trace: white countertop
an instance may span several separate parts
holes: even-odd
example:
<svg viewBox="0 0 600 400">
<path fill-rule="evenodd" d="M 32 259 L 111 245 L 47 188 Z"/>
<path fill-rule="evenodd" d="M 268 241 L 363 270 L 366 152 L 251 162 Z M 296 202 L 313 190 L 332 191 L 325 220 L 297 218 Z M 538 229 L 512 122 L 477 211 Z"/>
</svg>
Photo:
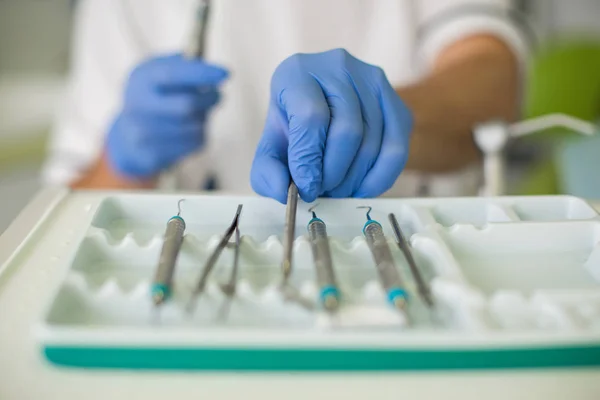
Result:
<svg viewBox="0 0 600 400">
<path fill-rule="evenodd" d="M 298 399 L 315 398 L 364 399 L 374 397 L 381 399 L 411 398 L 416 399 L 545 399 L 600 399 L 600 369 L 559 369 L 468 372 L 302 373 L 234 373 L 164 372 L 89 370 L 58 368 L 47 363 L 36 346 L 32 330 L 42 311 L 42 300 L 48 297 L 54 284 L 63 275 L 58 263 L 41 265 L 35 259 L 37 251 L 54 251 L 53 263 L 65 255 L 65 248 L 56 245 L 52 230 L 59 224 L 71 223 L 62 212 L 66 202 L 75 203 L 83 210 L 90 200 L 85 193 L 68 194 L 68 192 L 54 189 L 45 189 L 38 194 L 9 228 L 0 238 L 0 266 L 14 255 L 19 246 L 24 246 L 8 264 L 10 268 L 0 270 L 0 400 L 51 399 L 95 399 L 110 400 L 142 398 L 146 400 L 170 398 L 177 399 Z M 91 216 L 82 211 L 82 215 L 70 217 L 78 222 L 67 237 L 60 238 L 65 244 L 88 226 L 86 222 Z M 35 246 L 27 247 L 38 239 L 45 235 L 48 239 Z M 24 242 L 30 231 L 37 226 L 35 234 Z"/>
</svg>

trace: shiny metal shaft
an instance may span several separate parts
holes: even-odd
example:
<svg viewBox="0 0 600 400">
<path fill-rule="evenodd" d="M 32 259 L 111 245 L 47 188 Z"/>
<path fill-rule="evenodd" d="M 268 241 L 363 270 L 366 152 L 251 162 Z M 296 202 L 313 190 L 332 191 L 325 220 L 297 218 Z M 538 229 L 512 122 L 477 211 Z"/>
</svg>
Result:
<svg viewBox="0 0 600 400">
<path fill-rule="evenodd" d="M 293 259 L 292 261 L 293 251 L 293 247 L 295 236 L 295 229 L 297 209 L 298 199 L 298 189 L 294 182 L 290 182 L 288 192 L 284 231 L 282 240 L 283 250 L 282 271 L 283 277 L 280 289 L 286 298 L 293 301 L 308 310 L 312 310 L 314 305 L 310 302 L 305 300 L 295 288 L 289 284 L 289 279 L 292 271 Z"/>
<path fill-rule="evenodd" d="M 222 285 L 222 290 L 225 295 L 229 297 L 233 297 L 235 293 L 237 284 L 237 279 L 239 267 L 239 257 L 241 241 L 239 227 L 236 227 L 235 232 L 235 239 L 234 256 L 231 275 L 229 280 L 227 284 Z"/>
<path fill-rule="evenodd" d="M 221 308 L 219 313 L 220 319 L 224 321 L 227 317 L 229 313 L 230 307 L 236 292 L 237 286 L 237 280 L 239 265 L 239 256 L 241 243 L 241 239 L 240 235 L 239 226 L 236 226 L 235 233 L 235 238 L 234 257 L 233 262 L 232 269 L 229 281 L 225 284 L 221 284 L 221 289 L 224 294 L 226 298 Z"/>
<path fill-rule="evenodd" d="M 326 310 L 331 311 L 337 309 L 339 303 L 337 285 L 332 260 L 330 247 L 325 223 L 320 219 L 315 217 L 308 223 L 308 229 L 313 257 L 316 269 L 317 281 L 320 291 L 320 295 L 321 301 Z"/>
<path fill-rule="evenodd" d="M 192 30 L 191 36 L 183 53 L 184 57 L 188 59 L 204 58 L 206 43 L 206 34 L 210 9 L 210 0 L 199 0 Z M 160 186 L 166 188 L 173 190 L 177 189 L 181 185 L 178 165 L 174 165 L 166 171 L 160 176 Z M 203 88 L 198 88 L 198 90 L 203 90 Z"/>
<path fill-rule="evenodd" d="M 151 290 L 152 298 L 155 305 L 161 304 L 168 299 L 170 295 L 175 267 L 183 240 L 183 236 L 185 229 L 185 222 L 180 216 L 174 216 L 168 222 L 158 263 Z"/>
<path fill-rule="evenodd" d="M 190 311 L 193 309 L 194 301 L 198 295 L 202 293 L 206 286 L 209 276 L 222 252 L 225 248 L 234 232 L 237 228 L 243 205 L 239 204 L 234 218 L 231 224 L 221 239 L 221 240 L 209 258 L 206 262 L 204 266 L 198 283 L 192 294 L 188 307 Z"/>
<path fill-rule="evenodd" d="M 295 228 L 298 198 L 298 187 L 292 182 L 289 187 L 288 191 L 287 204 L 284 229 L 282 241 L 283 249 L 283 259 L 282 263 L 283 281 L 283 285 L 287 284 L 292 268 L 292 261 L 293 246 L 295 235 Z"/>
<path fill-rule="evenodd" d="M 200 0 L 196 10 L 196 15 L 192 32 L 192 36 L 184 53 L 185 57 L 190 58 L 200 58 L 204 56 L 206 43 L 206 33 L 210 8 L 210 0 Z"/>
<path fill-rule="evenodd" d="M 404 308 L 406 301 L 406 294 L 403 282 L 394 261 L 381 225 L 377 221 L 369 220 L 363 230 L 367 242 L 375 262 L 381 284 L 388 296 L 388 300 L 398 308 Z"/>
<path fill-rule="evenodd" d="M 390 213 L 388 217 L 398 246 L 403 253 L 415 280 L 419 293 L 425 302 L 431 308 L 434 304 L 430 289 L 423 278 L 419 269 L 415 261 L 409 245 L 403 234 L 399 224 L 394 214 Z"/>
</svg>

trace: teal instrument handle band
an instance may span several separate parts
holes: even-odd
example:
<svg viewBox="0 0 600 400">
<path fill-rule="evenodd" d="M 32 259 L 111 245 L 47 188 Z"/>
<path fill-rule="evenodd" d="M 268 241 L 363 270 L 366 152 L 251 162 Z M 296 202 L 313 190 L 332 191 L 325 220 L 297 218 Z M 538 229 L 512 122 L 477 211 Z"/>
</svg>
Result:
<svg viewBox="0 0 600 400">
<path fill-rule="evenodd" d="M 397 300 L 400 298 L 407 302 L 408 298 L 408 294 L 404 289 L 395 287 L 397 288 L 391 288 L 387 293 L 387 297 L 389 302 L 393 304 L 396 304 Z"/>
<path fill-rule="evenodd" d="M 367 227 L 371 225 L 371 224 L 375 224 L 381 227 L 381 225 L 378 221 L 370 219 L 364 225 L 362 231 L 365 236 L 367 235 L 366 232 Z"/>
<path fill-rule="evenodd" d="M 151 288 L 151 296 L 154 300 L 159 298 L 163 300 L 161 301 L 165 301 L 169 299 L 171 295 L 171 291 L 168 285 L 161 283 L 154 283 Z"/>
<path fill-rule="evenodd" d="M 168 222 L 173 220 L 175 219 L 180 220 L 183 225 L 184 230 L 186 227 L 186 225 L 184 219 L 180 216 L 176 215 L 176 216 L 171 217 Z"/>
<path fill-rule="evenodd" d="M 324 304 L 329 297 L 334 297 L 335 299 L 339 299 L 339 293 L 338 289 L 334 286 L 326 286 L 322 288 L 321 287 L 320 298 L 321 302 Z"/>
<path fill-rule="evenodd" d="M 307 227 L 309 227 L 312 223 L 319 222 L 324 223 L 320 218 L 316 217 L 313 218 L 308 222 Z"/>
</svg>

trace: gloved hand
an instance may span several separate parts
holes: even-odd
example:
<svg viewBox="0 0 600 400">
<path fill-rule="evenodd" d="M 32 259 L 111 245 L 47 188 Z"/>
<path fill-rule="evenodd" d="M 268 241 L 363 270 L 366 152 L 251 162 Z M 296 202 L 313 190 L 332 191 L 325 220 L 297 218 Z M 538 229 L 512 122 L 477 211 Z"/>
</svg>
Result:
<svg viewBox="0 0 600 400">
<path fill-rule="evenodd" d="M 219 100 L 218 86 L 229 75 L 224 69 L 198 60 L 188 60 L 179 55 L 154 58 L 141 64 L 131 73 L 125 92 L 123 108 L 115 120 L 108 134 L 106 146 L 109 163 L 118 172 L 128 177 L 136 179 L 150 178 L 201 147 L 204 140 L 204 123 L 208 112 Z"/>
<path fill-rule="evenodd" d="M 311 202 L 318 196 L 341 197 L 373 197 L 382 194 L 392 186 L 403 169 L 408 157 L 409 136 L 413 125 L 411 112 L 395 92 L 381 69 L 358 60 L 344 50 L 338 49 L 316 54 L 297 54 L 283 61 L 273 74 L 271 85 L 271 98 L 264 131 L 256 151 L 251 173 L 251 186 L 260 195 L 271 197 L 285 204 L 290 175 L 298 187 L 300 195 L 304 201 Z"/>
</svg>

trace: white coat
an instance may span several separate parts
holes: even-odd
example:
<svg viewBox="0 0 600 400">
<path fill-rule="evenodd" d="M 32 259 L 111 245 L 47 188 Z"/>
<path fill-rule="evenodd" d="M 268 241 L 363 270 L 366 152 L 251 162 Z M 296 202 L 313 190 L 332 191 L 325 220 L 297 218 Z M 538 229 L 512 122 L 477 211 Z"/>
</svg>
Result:
<svg viewBox="0 0 600 400">
<path fill-rule="evenodd" d="M 496 0 L 213 0 L 208 35 L 206 59 L 225 66 L 231 71 L 231 78 L 223 88 L 222 102 L 211 116 L 208 126 L 208 144 L 202 151 L 183 162 L 178 172 L 184 189 L 201 189 L 209 171 L 216 176 L 221 189 L 241 193 L 250 193 L 249 174 L 255 147 L 261 135 L 268 103 L 270 77 L 277 65 L 287 57 L 298 52 L 318 52 L 342 47 L 361 60 L 382 67 L 393 86 L 409 84 L 423 76 L 439 52 L 457 40 L 478 33 L 494 34 L 506 42 L 520 58 L 526 53 L 526 42 L 517 24 L 509 18 L 507 12 L 510 1 Z M 96 161 L 103 149 L 104 138 L 120 106 L 123 88 L 130 71 L 143 60 L 164 53 L 180 52 L 186 47 L 194 15 L 195 0 L 82 0 L 77 12 L 73 43 L 71 72 L 66 99 L 53 131 L 49 156 L 44 169 L 45 181 L 50 184 L 67 184 L 80 176 Z M 432 195 L 454 195 L 475 194 L 479 176 L 477 167 L 453 174 L 426 177 Z M 416 195 L 424 180 L 418 173 L 405 172 L 389 194 L 407 196 Z"/>
</svg>

